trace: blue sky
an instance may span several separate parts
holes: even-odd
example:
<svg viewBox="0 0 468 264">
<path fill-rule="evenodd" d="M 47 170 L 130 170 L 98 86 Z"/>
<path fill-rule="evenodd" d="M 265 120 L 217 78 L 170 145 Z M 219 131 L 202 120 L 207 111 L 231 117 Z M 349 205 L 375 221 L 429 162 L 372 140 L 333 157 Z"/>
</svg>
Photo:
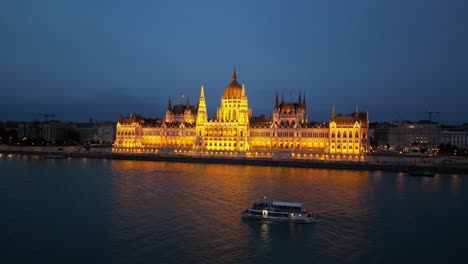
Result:
<svg viewBox="0 0 468 264">
<path fill-rule="evenodd" d="M 37 113 L 53 113 L 61 121 L 117 120 L 119 114 L 139 113 L 144 116 L 163 117 L 169 95 L 175 103 L 183 95 L 195 103 L 199 95 L 200 85 L 204 83 L 208 109 L 211 117 L 218 107 L 225 87 L 229 84 L 234 63 L 239 81 L 245 81 L 247 96 L 254 115 L 271 115 L 276 92 L 288 101 L 297 99 L 299 92 L 306 93 L 310 121 L 328 121 L 333 104 L 343 114 L 351 113 L 357 104 L 360 110 L 369 111 L 371 121 L 388 121 L 398 119 L 427 119 L 426 110 L 441 111 L 432 119 L 449 125 L 468 122 L 466 103 L 468 94 L 468 1 L 460 0 L 440 1 L 436 0 L 386 1 L 382 0 L 266 1 L 86 1 L 26 1 L 16 0 L 0 2 L 0 83 L 1 91 L 0 120 L 30 121 L 44 119 Z"/>
</svg>

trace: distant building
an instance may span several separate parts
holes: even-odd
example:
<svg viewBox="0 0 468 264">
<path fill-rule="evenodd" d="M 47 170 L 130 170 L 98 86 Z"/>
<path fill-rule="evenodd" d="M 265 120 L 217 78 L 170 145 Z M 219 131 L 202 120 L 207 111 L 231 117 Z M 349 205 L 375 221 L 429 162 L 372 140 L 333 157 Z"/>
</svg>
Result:
<svg viewBox="0 0 468 264">
<path fill-rule="evenodd" d="M 47 142 L 55 143 L 60 142 L 66 141 L 74 138 L 76 134 L 77 128 L 75 123 L 68 122 L 50 121 L 51 122 L 41 123 L 40 126 L 40 137 Z"/>
<path fill-rule="evenodd" d="M 47 122 L 24 122 L 18 124 L 18 140 L 29 139 L 41 139 L 45 142 L 55 143 L 73 140 L 77 140 L 77 127 L 75 123 L 54 121 Z"/>
<path fill-rule="evenodd" d="M 97 123 L 97 139 L 98 143 L 106 144 L 110 145 L 111 144 L 115 141 L 116 129 L 116 123 L 114 122 L 99 122 L 101 123 Z"/>
<path fill-rule="evenodd" d="M 346 117 L 336 114 L 333 108 L 330 123 L 309 123 L 305 95 L 301 94 L 296 102 L 285 102 L 283 98 L 280 103 L 277 94 L 273 110 L 272 119 L 268 119 L 264 116 L 253 117 L 252 112 L 248 105 L 245 85 L 238 84 L 235 68 L 231 83 L 225 88 L 221 101 L 221 105 L 213 119 L 209 119 L 206 104 L 203 85 L 200 89 L 200 95 L 197 106 L 190 105 L 189 100 L 173 106 L 170 98 L 163 120 L 146 119 L 138 115 L 127 117 L 120 116 L 116 126 L 116 138 L 114 144 L 113 152 L 120 153 L 162 153 L 174 155 L 182 155 L 218 157 L 256 157 L 278 159 L 304 159 L 359 160 L 369 151 L 368 124 L 368 114 L 357 111 Z"/>
<path fill-rule="evenodd" d="M 463 148 L 468 149 L 468 126 L 447 126 L 442 128 L 441 137 L 441 141 L 443 142 L 441 143 L 454 145 L 460 148 Z"/>
<path fill-rule="evenodd" d="M 41 138 L 41 127 L 39 122 L 24 122 L 18 124 L 18 139 L 34 139 Z"/>
<path fill-rule="evenodd" d="M 441 130 L 438 123 L 423 120 L 418 122 L 407 122 L 399 124 L 388 124 L 390 123 L 377 124 L 373 130 L 375 147 L 382 149 L 387 149 L 391 150 L 408 152 L 412 146 L 416 144 L 421 148 L 429 148 L 427 149 L 437 148 L 441 141 Z"/>
<path fill-rule="evenodd" d="M 0 144 L 12 144 L 16 142 L 17 142 L 18 134 L 18 123 L 9 121 L 7 122 L 0 122 Z"/>
<path fill-rule="evenodd" d="M 98 128 L 97 124 L 91 121 L 87 123 L 76 123 L 79 136 L 79 141 L 84 144 L 93 142 L 93 143 L 97 140 L 98 136 Z"/>
</svg>

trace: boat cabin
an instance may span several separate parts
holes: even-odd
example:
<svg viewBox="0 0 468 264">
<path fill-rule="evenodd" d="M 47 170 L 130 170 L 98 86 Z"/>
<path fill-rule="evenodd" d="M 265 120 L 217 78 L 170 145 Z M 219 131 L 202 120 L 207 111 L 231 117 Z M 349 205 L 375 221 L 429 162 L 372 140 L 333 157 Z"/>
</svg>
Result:
<svg viewBox="0 0 468 264">
<path fill-rule="evenodd" d="M 265 209 L 276 211 L 293 212 L 301 212 L 302 210 L 302 204 L 300 203 L 296 203 L 277 201 L 273 201 L 271 202 L 262 202 L 256 203 L 251 207 L 254 209 L 260 210 Z"/>
</svg>

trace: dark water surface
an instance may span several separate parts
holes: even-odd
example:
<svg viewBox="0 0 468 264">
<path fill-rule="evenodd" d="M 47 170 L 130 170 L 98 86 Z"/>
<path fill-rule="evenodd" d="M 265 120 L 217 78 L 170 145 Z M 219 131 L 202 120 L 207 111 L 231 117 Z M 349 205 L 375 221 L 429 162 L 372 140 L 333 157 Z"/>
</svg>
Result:
<svg viewBox="0 0 468 264">
<path fill-rule="evenodd" d="M 253 263 L 468 263 L 468 176 L 454 175 L 437 175 L 433 178 L 412 177 L 403 173 L 317 169 L 156 162 L 79 159 L 47 160 L 29 156 L 1 155 L 0 160 L 0 250 L 2 263 Z M 264 196 L 270 199 L 300 202 L 310 210 L 320 214 L 322 222 L 307 225 L 303 224 L 268 223 L 241 219 L 240 212 Z"/>
</svg>

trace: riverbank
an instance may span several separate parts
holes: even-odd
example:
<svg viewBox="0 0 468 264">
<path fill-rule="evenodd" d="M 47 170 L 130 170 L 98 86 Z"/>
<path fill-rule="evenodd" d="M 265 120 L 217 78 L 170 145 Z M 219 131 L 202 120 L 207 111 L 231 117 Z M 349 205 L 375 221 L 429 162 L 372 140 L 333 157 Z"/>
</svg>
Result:
<svg viewBox="0 0 468 264">
<path fill-rule="evenodd" d="M 373 170 L 402 172 L 425 171 L 436 173 L 463 174 L 468 174 L 468 163 L 449 164 L 441 163 L 409 163 L 400 161 L 404 159 L 394 159 L 390 162 L 381 162 L 378 156 L 372 155 L 368 156 L 368 161 L 361 162 L 339 161 L 305 160 L 275 160 L 264 158 L 228 158 L 216 157 L 218 158 L 188 156 L 144 154 L 127 154 L 113 153 L 109 151 L 73 151 L 65 149 L 51 148 L 37 148 L 33 149 L 15 148 L 0 148 L 0 153 L 6 155 L 10 154 L 31 155 L 37 155 L 44 158 L 53 158 L 57 159 L 64 158 L 83 158 L 104 159 L 127 160 L 161 161 L 172 162 L 208 163 L 221 164 L 248 165 L 293 167 L 312 168 L 342 169 L 361 170 Z"/>
</svg>

